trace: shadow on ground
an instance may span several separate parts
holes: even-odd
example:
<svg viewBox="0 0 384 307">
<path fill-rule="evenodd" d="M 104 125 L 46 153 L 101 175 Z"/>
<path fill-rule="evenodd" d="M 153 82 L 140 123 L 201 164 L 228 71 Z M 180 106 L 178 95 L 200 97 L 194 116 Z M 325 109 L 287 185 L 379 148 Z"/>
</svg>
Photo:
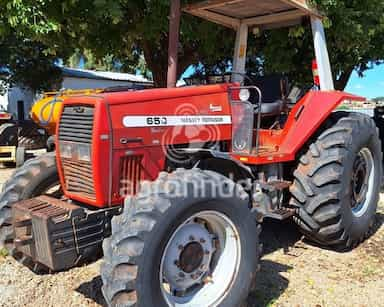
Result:
<svg viewBox="0 0 384 307">
<path fill-rule="evenodd" d="M 288 286 L 288 280 L 279 273 L 286 272 L 292 268 L 292 267 L 267 260 L 261 260 L 261 269 L 258 273 L 256 279 L 256 288 L 250 295 L 248 299 L 248 307 L 257 307 L 266 306 L 277 299 L 285 290 Z M 266 220 L 263 224 L 263 230 L 260 238 L 263 245 L 263 255 L 270 253 L 282 248 L 287 252 L 301 237 L 300 233 L 292 222 L 279 222 L 271 220 Z M 101 292 L 102 280 L 99 276 L 90 281 L 82 284 L 75 290 L 91 300 L 100 305 L 106 306 Z"/>
<path fill-rule="evenodd" d="M 272 305 L 288 287 L 289 281 L 279 273 L 290 271 L 293 267 L 283 264 L 261 259 L 261 268 L 256 277 L 256 285 L 255 290 L 251 292 L 248 298 L 248 307 L 262 307 Z M 266 219 L 263 225 L 263 229 L 260 240 L 263 245 L 263 256 L 267 255 L 281 249 L 283 250 L 285 254 L 290 254 L 290 252 L 297 242 L 301 240 L 302 236 L 294 222 L 289 220 L 281 222 Z M 92 280 L 81 285 L 77 290 L 79 292 L 99 305 L 106 306 L 101 291 L 102 282 L 99 276 Z M 384 214 L 378 213 L 376 216 L 376 220 L 372 231 L 372 235 L 378 231 L 384 223 Z M 381 249 L 375 248 L 376 244 L 370 247 L 372 253 L 381 255 Z"/>
<path fill-rule="evenodd" d="M 373 236 L 376 232 L 378 232 L 381 227 L 383 226 L 384 222 L 384 214 L 380 213 L 377 213 L 376 216 L 375 222 L 373 226 L 372 233 Z"/>
<path fill-rule="evenodd" d="M 267 306 L 276 300 L 285 290 L 288 286 L 288 280 L 279 274 L 282 272 L 286 272 L 293 267 L 265 260 L 261 260 L 261 269 L 258 273 L 256 279 L 256 289 L 249 295 L 247 307 L 260 307 Z M 107 306 L 101 292 L 102 281 L 99 275 L 88 282 L 82 284 L 75 290 L 87 298 L 102 306 Z"/>
<path fill-rule="evenodd" d="M 291 247 L 292 247 L 302 238 L 302 234 L 299 231 L 295 223 L 291 220 L 280 221 L 269 219 L 265 219 L 262 225 L 262 231 L 260 240 L 263 245 L 263 255 L 275 252 L 276 250 L 283 249 L 284 253 L 288 253 Z"/>
<path fill-rule="evenodd" d="M 272 305 L 288 287 L 289 281 L 279 273 L 286 272 L 292 269 L 292 267 L 282 264 L 274 262 L 267 260 L 261 260 L 261 269 L 256 276 L 256 285 L 255 289 L 250 294 L 248 298 L 248 302 L 247 307 L 262 307 Z"/>
<path fill-rule="evenodd" d="M 102 294 L 101 289 L 102 285 L 102 281 L 100 276 L 97 276 L 90 281 L 82 284 L 75 290 L 80 293 L 86 297 L 92 300 L 96 303 L 102 306 L 107 306 Z"/>
<path fill-rule="evenodd" d="M 255 286 L 255 290 L 251 292 L 248 298 L 248 307 L 262 307 L 272 305 L 274 301 L 276 301 L 288 286 L 289 281 L 279 273 L 290 271 L 293 268 L 284 264 L 262 259 L 260 263 L 261 269 L 256 276 Z M 263 245 L 263 256 L 274 252 L 283 248 L 284 253 L 288 254 L 291 248 L 300 240 L 302 236 L 293 221 L 280 221 L 265 219 L 261 235 L 260 240 Z"/>
</svg>

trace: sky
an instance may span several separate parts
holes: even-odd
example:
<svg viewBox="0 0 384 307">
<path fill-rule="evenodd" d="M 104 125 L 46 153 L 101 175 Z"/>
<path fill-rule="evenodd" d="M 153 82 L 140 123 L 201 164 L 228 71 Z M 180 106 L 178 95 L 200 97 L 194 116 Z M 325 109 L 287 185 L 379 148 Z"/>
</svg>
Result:
<svg viewBox="0 0 384 307">
<path fill-rule="evenodd" d="M 355 71 L 352 75 L 345 90 L 347 92 L 365 97 L 370 99 L 378 97 L 384 97 L 384 64 L 376 66 L 372 69 L 366 71 L 363 77 L 359 77 Z M 191 75 L 195 72 L 195 68 L 191 65 L 184 73 L 181 78 L 181 80 Z M 80 69 L 84 67 L 84 61 L 82 58 L 79 65 Z"/>
<path fill-rule="evenodd" d="M 366 71 L 363 77 L 359 77 L 355 71 L 352 75 L 345 90 L 345 91 L 353 94 L 362 96 L 370 99 L 378 97 L 384 97 L 384 64 L 376 66 L 372 69 Z M 189 76 L 194 73 L 194 69 L 191 65 L 186 71 L 183 75 L 182 79 Z"/>
<path fill-rule="evenodd" d="M 350 79 L 347 87 L 344 91 L 354 94 L 369 98 L 381 97 L 384 96 L 384 65 L 379 65 L 372 69 L 365 72 L 363 78 L 359 77 L 355 71 Z"/>
</svg>

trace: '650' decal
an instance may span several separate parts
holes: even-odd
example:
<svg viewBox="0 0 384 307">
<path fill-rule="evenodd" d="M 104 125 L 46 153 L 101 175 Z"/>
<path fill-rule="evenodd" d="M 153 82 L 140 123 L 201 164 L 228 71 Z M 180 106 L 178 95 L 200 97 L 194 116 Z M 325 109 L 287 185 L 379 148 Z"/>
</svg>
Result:
<svg viewBox="0 0 384 307">
<path fill-rule="evenodd" d="M 192 115 L 188 115 L 184 116 L 125 116 L 123 119 L 123 125 L 126 127 L 146 127 L 179 126 L 183 126 L 206 125 L 220 125 L 231 124 L 231 116 L 227 115 L 223 116 L 212 116 L 208 115 L 204 116 Z"/>
</svg>

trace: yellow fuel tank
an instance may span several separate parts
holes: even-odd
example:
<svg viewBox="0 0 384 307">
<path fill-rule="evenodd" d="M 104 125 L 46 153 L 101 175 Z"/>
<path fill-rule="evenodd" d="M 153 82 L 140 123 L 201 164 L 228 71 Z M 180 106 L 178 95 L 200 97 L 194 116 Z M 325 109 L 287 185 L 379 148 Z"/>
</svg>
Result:
<svg viewBox="0 0 384 307">
<path fill-rule="evenodd" d="M 41 127 L 45 129 L 50 135 L 54 135 L 56 131 L 56 125 L 59 119 L 59 116 L 63 100 L 71 96 L 78 95 L 85 95 L 101 93 L 104 90 L 100 89 L 86 89 L 82 90 L 65 90 L 57 92 L 45 92 L 43 98 L 35 102 L 31 109 L 30 115 L 33 121 Z"/>
</svg>

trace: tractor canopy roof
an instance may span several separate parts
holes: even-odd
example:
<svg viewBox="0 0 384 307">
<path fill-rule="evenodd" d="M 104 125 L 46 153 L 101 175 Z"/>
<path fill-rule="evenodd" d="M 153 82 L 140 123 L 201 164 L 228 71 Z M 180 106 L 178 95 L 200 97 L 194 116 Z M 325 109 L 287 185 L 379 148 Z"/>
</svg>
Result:
<svg viewBox="0 0 384 307">
<path fill-rule="evenodd" d="M 185 6 L 184 11 L 191 14 L 227 27 L 237 29 L 242 24 L 246 24 L 249 26 L 259 26 L 263 28 L 275 28 L 293 25 L 299 23 L 304 16 L 312 16 L 321 17 L 321 15 L 314 7 L 310 6 L 306 0 L 246 0 L 210 0 L 208 1 L 201 1 Z"/>
</svg>

